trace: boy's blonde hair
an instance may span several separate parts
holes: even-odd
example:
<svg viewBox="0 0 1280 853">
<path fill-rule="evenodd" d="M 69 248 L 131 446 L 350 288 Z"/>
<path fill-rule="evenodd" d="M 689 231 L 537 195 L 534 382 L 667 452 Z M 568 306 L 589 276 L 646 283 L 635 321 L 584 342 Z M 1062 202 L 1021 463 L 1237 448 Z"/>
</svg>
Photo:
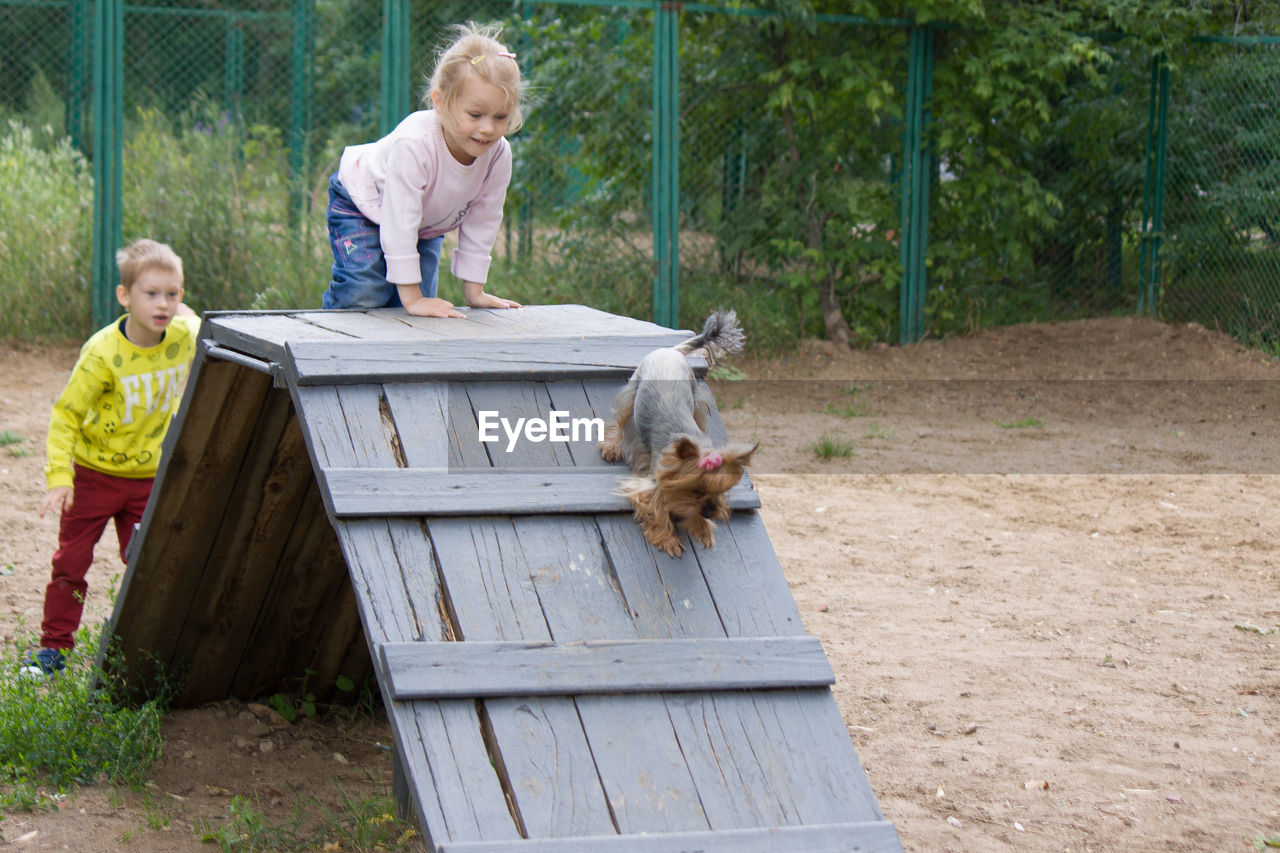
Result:
<svg viewBox="0 0 1280 853">
<path fill-rule="evenodd" d="M 499 40 L 502 28 L 497 25 L 479 25 L 470 22 L 453 27 L 457 37 L 439 52 L 436 66 L 423 99 L 425 106 L 432 106 L 431 93 L 437 89 L 441 95 L 441 109 L 451 119 L 462 84 L 469 74 L 506 91 L 510 117 L 506 135 L 514 134 L 523 124 L 522 106 L 526 84 L 514 55 Z"/>
<path fill-rule="evenodd" d="M 176 274 L 181 281 L 183 277 L 183 264 L 181 259 L 169 245 L 149 239 L 143 238 L 116 252 L 116 260 L 121 278 L 121 284 L 126 290 L 130 289 L 142 272 L 151 269 L 162 269 Z"/>
</svg>

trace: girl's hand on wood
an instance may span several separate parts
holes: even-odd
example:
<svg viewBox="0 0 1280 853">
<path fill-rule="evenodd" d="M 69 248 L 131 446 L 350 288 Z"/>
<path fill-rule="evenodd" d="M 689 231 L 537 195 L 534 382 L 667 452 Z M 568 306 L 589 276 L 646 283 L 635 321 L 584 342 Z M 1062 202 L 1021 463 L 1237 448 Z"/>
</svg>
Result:
<svg viewBox="0 0 1280 853">
<path fill-rule="evenodd" d="M 416 316 L 448 318 L 464 318 L 464 315 L 457 311 L 449 301 L 436 297 L 423 297 L 406 306 L 407 313 Z"/>
<path fill-rule="evenodd" d="M 520 308 L 521 304 L 512 300 L 501 298 L 481 291 L 475 294 L 468 293 L 467 300 L 469 306 L 475 308 L 493 308 L 497 309 Z"/>
</svg>

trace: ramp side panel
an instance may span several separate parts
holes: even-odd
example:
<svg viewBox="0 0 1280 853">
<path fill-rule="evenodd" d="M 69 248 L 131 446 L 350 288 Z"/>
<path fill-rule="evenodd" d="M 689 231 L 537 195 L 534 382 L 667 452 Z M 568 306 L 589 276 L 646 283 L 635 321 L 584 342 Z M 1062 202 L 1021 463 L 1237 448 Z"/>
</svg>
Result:
<svg viewBox="0 0 1280 853">
<path fill-rule="evenodd" d="M 829 690 L 752 692 L 692 698 L 670 694 L 484 701 L 479 717 L 466 723 L 497 770 L 478 784 L 504 789 L 515 809 L 503 830 L 547 837 L 605 832 L 678 832 L 881 818 L 873 799 L 850 795 L 864 779 Z M 406 520 L 402 532 L 422 556 L 412 562 L 426 575 L 429 553 L 438 564 L 440 632 L 426 641 L 481 639 L 624 639 L 630 637 L 803 635 L 802 625 L 758 516 L 739 512 L 711 551 L 692 546 L 680 561 L 652 551 L 625 516 L 427 518 L 424 534 Z M 438 390 L 419 397 L 413 390 L 429 386 L 366 383 L 336 388 L 298 388 L 299 397 L 324 401 L 317 465 L 384 468 L 415 458 L 440 459 L 442 448 L 430 445 L 433 430 L 413 428 L 413 414 L 448 423 L 453 461 L 482 467 L 570 465 L 599 451 L 591 444 L 569 450 L 544 447 L 510 460 L 497 456 L 474 436 L 476 413 L 490 406 L 521 412 L 548 412 L 567 389 L 575 405 L 607 410 L 622 380 L 569 380 L 552 385 L 502 382 L 449 383 L 445 402 Z M 474 804 L 440 803 L 436 762 L 469 734 L 419 726 L 428 707 L 448 704 L 423 700 L 395 705 L 397 731 L 422 741 L 423 755 L 408 768 L 419 808 L 434 839 L 467 840 L 469 831 L 482 832 Z M 359 584 L 367 626 L 403 596 L 390 573 L 409 571 L 396 547 L 384 556 L 386 578 Z M 825 714 L 823 703 L 833 711 L 843 749 L 830 750 L 832 739 L 809 731 Z M 380 583 L 388 589 L 385 600 L 374 602 L 372 589 Z M 364 565 L 369 558 L 348 553 L 350 566 Z M 490 815 L 497 819 L 500 794 L 491 798 Z M 547 744 L 555 744 L 555 759 L 548 761 Z M 795 699 L 813 693 L 819 703 Z M 557 796 L 569 786 L 573 799 Z"/>
</svg>

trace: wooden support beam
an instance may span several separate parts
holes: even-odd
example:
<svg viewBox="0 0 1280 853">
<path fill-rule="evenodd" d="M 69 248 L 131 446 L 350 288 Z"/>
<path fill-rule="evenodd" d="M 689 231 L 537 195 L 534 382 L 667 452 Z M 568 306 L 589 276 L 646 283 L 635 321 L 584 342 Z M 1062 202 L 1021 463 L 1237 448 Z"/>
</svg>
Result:
<svg viewBox="0 0 1280 853">
<path fill-rule="evenodd" d="M 459 380 L 557 379 L 611 376 L 625 379 L 645 355 L 656 349 L 671 346 L 688 338 L 687 334 L 671 333 L 614 339 L 570 337 L 530 339 L 447 340 L 329 341 L 290 341 L 286 347 L 285 366 L 298 385 L 366 383 L 373 377 L 380 382 L 415 382 L 446 379 Z M 699 356 L 690 360 L 700 374 L 705 371 L 706 361 Z"/>
<path fill-rule="evenodd" d="M 613 493 L 618 475 L 626 470 L 617 466 L 609 468 L 552 469 L 498 469 L 456 472 L 445 469 L 377 468 L 330 468 L 319 472 L 334 517 L 504 515 L 629 512 L 633 509 L 627 499 Z M 733 511 L 760 508 L 759 495 L 744 481 L 727 493 L 728 504 Z"/>
<path fill-rule="evenodd" d="M 384 643 L 379 648 L 382 667 L 395 700 L 479 698 L 543 695 L 775 689 L 825 687 L 834 683 L 834 674 L 817 638 L 806 635 L 792 637 L 716 638 L 557 642 L 485 641 Z"/>
<path fill-rule="evenodd" d="M 439 853 L 899 853 L 903 849 L 892 824 L 887 821 L 870 821 L 857 823 L 719 830 L 711 832 L 656 833 L 629 835 L 527 839 L 511 841 L 442 843 L 438 848 Z"/>
</svg>

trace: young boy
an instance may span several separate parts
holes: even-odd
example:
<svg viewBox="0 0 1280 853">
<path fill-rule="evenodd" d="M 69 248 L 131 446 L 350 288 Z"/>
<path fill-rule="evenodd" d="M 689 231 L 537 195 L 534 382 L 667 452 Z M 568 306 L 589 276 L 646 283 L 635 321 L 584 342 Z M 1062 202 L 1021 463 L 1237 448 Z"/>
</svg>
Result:
<svg viewBox="0 0 1280 853">
<path fill-rule="evenodd" d="M 116 253 L 121 280 L 115 295 L 127 314 L 93 335 L 83 346 L 67 386 L 53 406 L 47 440 L 46 493 L 39 509 L 40 517 L 53 508 L 61 513 L 58 548 L 52 559 L 52 579 L 46 588 L 40 649 L 25 663 L 23 674 L 43 678 L 62 670 L 80 622 L 93 551 L 109 520 L 114 520 L 122 559 L 149 497 L 164 435 L 178 406 L 181 389 L 193 356 L 200 320 L 184 303 L 183 262 L 169 246 L 144 238 Z"/>
</svg>

